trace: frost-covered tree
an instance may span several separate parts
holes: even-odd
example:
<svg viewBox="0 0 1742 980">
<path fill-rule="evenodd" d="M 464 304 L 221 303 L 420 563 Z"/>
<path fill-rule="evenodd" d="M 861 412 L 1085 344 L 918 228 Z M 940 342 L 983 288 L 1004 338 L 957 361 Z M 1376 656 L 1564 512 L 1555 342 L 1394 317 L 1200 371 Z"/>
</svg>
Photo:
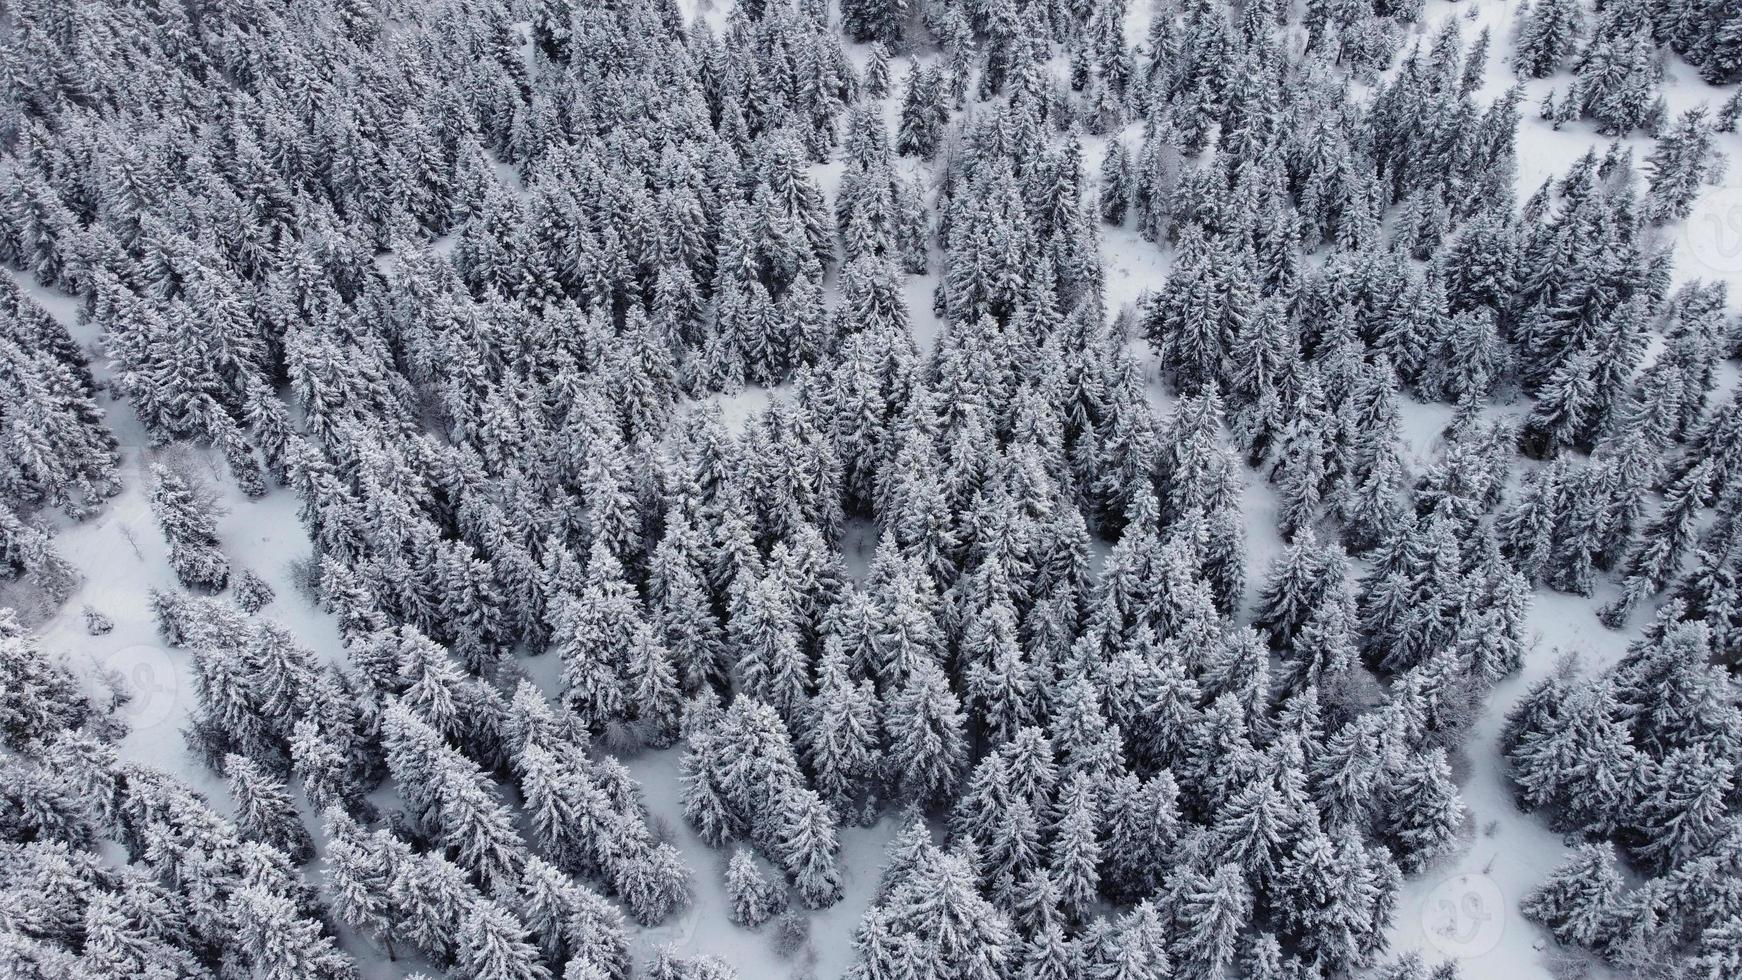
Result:
<svg viewBox="0 0 1742 980">
<path fill-rule="evenodd" d="M 1607 937 L 1622 884 L 1611 850 L 1603 845 L 1592 844 L 1580 847 L 1571 858 L 1519 904 L 1523 914 L 1546 927 L 1562 942 L 1587 947 L 1598 946 Z"/>
<path fill-rule="evenodd" d="M 1555 73 L 1572 53 L 1578 42 L 1582 20 L 1580 5 L 1572 0 L 1539 0 L 1529 7 L 1522 20 L 1516 37 L 1513 63 L 1515 71 L 1522 77 L 1543 78 Z"/>
<path fill-rule="evenodd" d="M 1441 748 L 1415 755 L 1404 761 L 1387 795 L 1386 811 L 1382 821 L 1385 834 L 1404 869 L 1412 871 L 1451 847 L 1464 822 L 1465 807 L 1452 780 L 1450 767 Z"/>
<path fill-rule="evenodd" d="M 980 895 L 966 857 L 941 851 L 924 843 L 902 863 L 894 881 L 886 870 L 879 900 L 868 909 L 852 941 L 858 958 L 849 975 L 866 979 L 902 974 L 890 972 L 910 970 L 921 976 L 957 977 L 966 980 L 994 980 L 1014 965 L 1020 951 L 1007 916 Z"/>
<path fill-rule="evenodd" d="M 257 764 L 243 756 L 231 753 L 223 762 L 231 796 L 236 808 L 235 821 L 243 833 L 283 850 L 296 863 L 306 862 L 314 853 L 313 841 L 302 823 L 284 786 Z"/>
<path fill-rule="evenodd" d="M 1691 212 L 1693 202 L 1702 185 L 1722 173 L 1723 158 L 1714 145 L 1714 136 L 1703 107 L 1683 112 L 1659 139 L 1646 161 L 1648 172 L 1648 191 L 1644 204 L 1644 215 L 1658 222 L 1686 219 Z"/>
<path fill-rule="evenodd" d="M 160 464 L 153 467 L 150 504 L 168 547 L 169 561 L 179 580 L 189 588 L 222 589 L 228 582 L 230 569 L 228 560 L 220 549 L 209 505 L 201 501 L 189 484 L 171 469 Z"/>
<path fill-rule="evenodd" d="M 840 875 L 836 865 L 838 842 L 835 828 L 837 819 L 834 811 L 815 791 L 795 785 L 787 789 L 776 802 L 779 811 L 773 816 L 777 827 L 774 847 L 802 902 L 810 908 L 824 908 L 839 900 L 841 893 Z"/>
<path fill-rule="evenodd" d="M 778 884 L 769 880 L 757 866 L 756 860 L 749 849 L 741 847 L 735 850 L 726 870 L 726 886 L 731 905 L 731 915 L 734 923 L 754 929 L 781 912 L 785 906 L 785 893 Z"/>
<path fill-rule="evenodd" d="M 1661 70 L 1649 36 L 1642 32 L 1628 36 L 1599 37 L 1581 54 L 1575 66 L 1576 82 L 1566 98 L 1584 115 L 1596 121 L 1603 132 L 1619 135 L 1649 125 Z"/>
<path fill-rule="evenodd" d="M 889 757 L 903 761 L 894 774 L 904 796 L 920 801 L 939 799 L 954 788 L 966 763 L 967 744 L 960 704 L 942 670 L 928 660 L 922 660 L 909 671 L 905 684 L 890 698 L 886 723 Z"/>
</svg>

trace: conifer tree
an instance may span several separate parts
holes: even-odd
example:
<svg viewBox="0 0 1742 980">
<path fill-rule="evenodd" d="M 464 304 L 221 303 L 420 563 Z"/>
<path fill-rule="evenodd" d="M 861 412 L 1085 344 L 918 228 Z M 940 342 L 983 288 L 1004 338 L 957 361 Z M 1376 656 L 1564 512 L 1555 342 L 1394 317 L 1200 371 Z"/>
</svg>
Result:
<svg viewBox="0 0 1742 980">
<path fill-rule="evenodd" d="M 641 737 L 652 748 L 666 748 L 673 744 L 678 736 L 681 711 L 681 692 L 670 655 L 663 645 L 655 638 L 653 630 L 644 624 L 637 624 L 634 629 L 627 674 L 626 692 L 641 730 Z"/>
<path fill-rule="evenodd" d="M 881 767 L 879 705 L 871 680 L 852 680 L 839 642 L 832 636 L 824 644 L 817 691 L 807 724 L 801 729 L 805 763 L 812 774 L 816 788 L 838 812 L 846 812 L 846 805 L 868 791 Z"/>
<path fill-rule="evenodd" d="M 157 463 L 152 470 L 153 485 L 150 504 L 168 546 L 170 563 L 180 581 L 188 587 L 220 590 L 227 584 L 230 570 L 228 560 L 221 551 L 209 509 L 197 499 L 194 492 L 182 478 L 165 466 Z"/>
<path fill-rule="evenodd" d="M 747 848 L 741 847 L 735 850 L 726 872 L 726 886 L 731 905 L 731 915 L 734 922 L 748 928 L 755 928 L 781 912 L 785 905 L 785 896 L 779 886 L 769 881 L 757 866 L 754 856 Z"/>
<path fill-rule="evenodd" d="M 319 922 L 300 913 L 292 899 L 263 885 L 252 885 L 238 889 L 230 896 L 225 909 L 226 917 L 237 925 L 232 943 L 248 964 L 250 975 L 266 980 L 352 980 L 358 975 L 354 963 L 340 951 L 332 937 L 322 934 Z"/>
<path fill-rule="evenodd" d="M 1635 820 L 1644 843 L 1634 851 L 1641 858 L 1664 870 L 1681 865 L 1707 852 L 1726 831 L 1727 808 L 1725 800 L 1733 787 L 1734 764 L 1726 759 L 1711 755 L 1702 743 L 1668 753 L 1657 765 L 1648 767 L 1638 797 Z"/>
<path fill-rule="evenodd" d="M 1569 102 L 1577 105 L 1581 114 L 1595 120 L 1602 132 L 1618 135 L 1646 126 L 1653 111 L 1652 105 L 1660 72 L 1648 33 L 1596 37 L 1577 61 L 1575 87 L 1568 94 Z"/>
<path fill-rule="evenodd" d="M 1600 844 L 1587 844 L 1578 848 L 1571 858 L 1520 903 L 1520 910 L 1525 916 L 1549 929 L 1559 941 L 1588 948 L 1599 946 L 1606 940 L 1622 885 L 1610 847 Z"/>
<path fill-rule="evenodd" d="M 601 544 L 595 544 L 590 555 L 586 583 L 580 596 L 569 602 L 564 611 L 558 637 L 563 664 L 564 702 L 588 727 L 597 729 L 620 717 L 625 709 L 625 692 L 618 651 L 629 649 L 639 625 L 639 613 L 617 557 Z"/>
<path fill-rule="evenodd" d="M 485 900 L 478 903 L 468 912 L 461 937 L 458 968 L 469 975 L 481 977 L 498 977 L 504 980 L 549 980 L 550 974 L 540 959 L 538 951 L 528 940 L 528 930 L 510 912 L 494 901 Z"/>
<path fill-rule="evenodd" d="M 873 41 L 863 73 L 862 84 L 867 97 L 880 100 L 886 98 L 889 92 L 890 78 L 889 51 L 887 45 L 880 41 Z"/>
<path fill-rule="evenodd" d="M 1687 219 L 1701 186 L 1715 174 L 1721 172 L 1722 160 L 1713 144 L 1713 136 L 1704 107 L 1683 112 L 1660 138 L 1646 161 L 1649 188 L 1643 207 L 1645 217 L 1660 222 Z"/>
<path fill-rule="evenodd" d="M 852 40 L 860 42 L 875 42 L 885 45 L 896 45 L 900 40 L 902 23 L 907 14 L 906 0 L 849 0 L 841 9 L 841 27 Z"/>
<path fill-rule="evenodd" d="M 331 907 L 340 919 L 382 944 L 391 959 L 394 955 L 394 940 L 406 927 L 398 921 L 395 896 L 390 889 L 401 876 L 405 875 L 414 859 L 408 847 L 381 834 L 365 835 L 354 821 L 334 807 L 323 818 L 328 841 L 324 857 Z"/>
<path fill-rule="evenodd" d="M 960 704 L 940 667 L 928 660 L 921 660 L 909 672 L 904 685 L 890 698 L 886 723 L 890 757 L 904 761 L 894 774 L 903 795 L 915 801 L 938 800 L 954 788 L 966 763 L 967 744 Z"/>
<path fill-rule="evenodd" d="M 1079 921 L 1085 920 L 1099 890 L 1102 849 L 1100 838 L 1100 808 L 1090 775 L 1079 772 L 1062 790 L 1049 860 L 1049 870 L 1052 880 L 1058 885 L 1061 905 L 1067 917 Z"/>
<path fill-rule="evenodd" d="M 1221 976 L 1225 968 L 1233 963 L 1240 934 L 1251 920 L 1252 896 L 1238 866 L 1222 863 L 1209 877 L 1190 872 L 1187 880 L 1191 883 L 1178 890 L 1180 901 L 1175 911 L 1182 933 L 1176 948 L 1182 951 L 1173 977 L 1213 978 Z"/>
<path fill-rule="evenodd" d="M 1110 140 L 1104 154 L 1100 170 L 1099 204 L 1101 218 L 1109 224 L 1123 225 L 1129 205 L 1131 160 L 1129 152 L 1124 143 L 1116 139 Z"/>
<path fill-rule="evenodd" d="M 297 864 L 305 862 L 314 854 L 313 842 L 300 820 L 285 788 L 256 763 L 240 755 L 231 754 L 225 758 L 224 767 L 232 797 L 236 805 L 236 824 L 244 834 L 283 850 Z"/>
<path fill-rule="evenodd" d="M 810 908 L 824 908 L 839 900 L 841 893 L 840 877 L 836 865 L 837 842 L 835 813 L 815 791 L 794 785 L 788 788 L 776 802 L 779 811 L 774 815 L 776 847 L 782 864 L 792 880 L 802 902 Z"/>
<path fill-rule="evenodd" d="M 1571 0 L 1539 0 L 1530 6 L 1520 26 L 1517 36 L 1513 62 L 1515 71 L 1523 77 L 1544 78 L 1556 72 L 1573 51 L 1579 36 L 1581 14 L 1579 5 Z"/>
<path fill-rule="evenodd" d="M 866 978 L 907 975 L 901 971 L 914 971 L 912 975 L 960 977 L 964 980 L 995 980 L 1013 966 L 1021 951 L 1007 916 L 979 894 L 967 859 L 962 855 L 943 852 L 925 843 L 900 864 L 902 870 L 893 883 L 887 871 L 881 886 L 882 896 L 866 913 L 853 940 L 858 959 L 850 976 Z"/>
<path fill-rule="evenodd" d="M 948 112 L 944 89 L 945 81 L 939 69 L 934 66 L 921 67 L 912 61 L 906 77 L 906 89 L 902 103 L 896 144 L 898 152 L 903 155 L 913 155 L 928 159 L 934 155 L 940 141 L 942 125 L 947 121 Z"/>
<path fill-rule="evenodd" d="M 1408 757 L 1400 768 L 1388 794 L 1384 822 L 1385 832 L 1404 870 L 1415 870 L 1451 845 L 1462 825 L 1465 808 L 1458 794 L 1443 750 L 1435 749 L 1426 753 Z"/>
</svg>

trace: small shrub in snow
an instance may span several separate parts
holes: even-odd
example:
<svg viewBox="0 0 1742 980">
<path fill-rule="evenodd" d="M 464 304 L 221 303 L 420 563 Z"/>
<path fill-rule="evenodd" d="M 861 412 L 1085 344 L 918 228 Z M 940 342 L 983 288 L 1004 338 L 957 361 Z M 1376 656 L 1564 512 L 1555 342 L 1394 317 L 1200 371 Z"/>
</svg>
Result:
<svg viewBox="0 0 1742 980">
<path fill-rule="evenodd" d="M 776 954 L 783 958 L 791 958 L 799 953 L 809 945 L 809 937 L 810 923 L 807 917 L 795 911 L 787 911 L 776 918 L 773 929 L 771 945 Z"/>
<path fill-rule="evenodd" d="M 674 946 L 666 945 L 657 950 L 647 973 L 648 980 L 738 980 L 738 974 L 732 968 L 716 957 L 710 956 L 685 957 L 678 955 Z"/>
<path fill-rule="evenodd" d="M 99 636 L 106 635 L 114 629 L 114 623 L 107 615 L 87 604 L 81 609 L 85 629 L 90 636 Z"/>
<path fill-rule="evenodd" d="M 275 600 L 275 592 L 268 583 L 251 570 L 245 570 L 235 589 L 234 598 L 238 606 L 248 613 L 255 613 Z"/>
</svg>

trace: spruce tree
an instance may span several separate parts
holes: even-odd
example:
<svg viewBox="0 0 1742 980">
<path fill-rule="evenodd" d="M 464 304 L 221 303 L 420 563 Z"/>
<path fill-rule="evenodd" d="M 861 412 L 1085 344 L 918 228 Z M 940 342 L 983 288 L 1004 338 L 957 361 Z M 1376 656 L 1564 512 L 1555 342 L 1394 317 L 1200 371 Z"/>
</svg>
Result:
<svg viewBox="0 0 1742 980">
<path fill-rule="evenodd" d="M 1693 202 L 1703 184 L 1720 171 L 1722 161 L 1715 147 L 1712 130 L 1702 106 L 1682 113 L 1660 138 L 1646 161 L 1648 172 L 1648 191 L 1643 207 L 1644 215 L 1653 221 L 1662 222 L 1686 219 L 1691 213 Z"/>
<path fill-rule="evenodd" d="M 778 885 L 769 881 L 757 866 L 754 856 L 747 848 L 741 847 L 735 850 L 726 871 L 726 886 L 731 905 L 730 914 L 734 922 L 748 928 L 756 928 L 783 910 L 785 905 L 784 893 Z"/>
<path fill-rule="evenodd" d="M 1078 773 L 1062 790 L 1053 835 L 1053 843 L 1048 861 L 1050 877 L 1059 887 L 1061 905 L 1067 917 L 1077 921 L 1085 920 L 1099 890 L 1102 847 L 1100 836 L 1100 807 L 1091 777 L 1086 773 Z"/>
<path fill-rule="evenodd" d="M 1211 978 L 1221 976 L 1225 968 L 1234 962 L 1240 934 L 1251 921 L 1252 896 L 1239 868 L 1232 864 L 1221 864 L 1207 877 L 1193 873 L 1189 877 L 1190 885 L 1177 890 L 1181 899 L 1174 911 L 1182 933 L 1177 944 L 1179 963 L 1174 972 L 1174 977 Z"/>
<path fill-rule="evenodd" d="M 795 786 L 786 790 L 776 802 L 778 811 L 772 816 L 778 828 L 774 833 L 775 846 L 783 866 L 792 880 L 801 901 L 809 908 L 825 908 L 841 898 L 840 876 L 836 864 L 838 845 L 835 812 L 814 790 Z"/>
<path fill-rule="evenodd" d="M 296 864 L 304 863 L 314 854 L 313 841 L 301 822 L 285 788 L 256 763 L 240 755 L 232 754 L 225 758 L 224 767 L 232 797 L 236 805 L 236 824 L 244 834 L 283 850 Z"/>
<path fill-rule="evenodd" d="M 964 721 L 959 702 L 942 670 L 929 660 L 921 660 L 910 670 L 903 686 L 893 694 L 888 705 L 887 728 L 890 758 L 903 760 L 895 773 L 898 786 L 907 798 L 917 801 L 941 800 L 945 794 L 953 790 L 966 762 L 967 747 Z"/>
<path fill-rule="evenodd" d="M 1539 0 L 1530 6 L 1522 21 L 1516 38 L 1513 63 L 1515 72 L 1524 77 L 1543 78 L 1555 73 L 1575 49 L 1580 31 L 1581 10 L 1574 0 Z"/>
<path fill-rule="evenodd" d="M 841 9 L 841 28 L 852 40 L 860 42 L 874 42 L 892 47 L 900 41 L 903 22 L 908 12 L 906 0 L 849 0 Z"/>
<path fill-rule="evenodd" d="M 1443 750 L 1435 749 L 1424 754 L 1414 755 L 1405 760 L 1388 791 L 1383 822 L 1384 832 L 1404 870 L 1414 870 L 1450 847 L 1463 824 L 1465 808 L 1451 777 L 1451 771 Z"/>
<path fill-rule="evenodd" d="M 1615 866 L 1612 850 L 1605 844 L 1585 844 L 1576 849 L 1571 858 L 1554 872 L 1534 891 L 1520 902 L 1520 910 L 1525 916 L 1549 929 L 1556 939 L 1564 943 L 1590 948 L 1600 946 L 1606 939 L 1622 886 L 1620 875 Z"/>
<path fill-rule="evenodd" d="M 153 485 L 149 503 L 168 546 L 169 561 L 181 583 L 190 588 L 221 590 L 228 582 L 230 569 L 228 560 L 220 549 L 209 507 L 199 500 L 191 487 L 176 472 L 161 464 L 155 464 L 152 470 Z"/>
</svg>

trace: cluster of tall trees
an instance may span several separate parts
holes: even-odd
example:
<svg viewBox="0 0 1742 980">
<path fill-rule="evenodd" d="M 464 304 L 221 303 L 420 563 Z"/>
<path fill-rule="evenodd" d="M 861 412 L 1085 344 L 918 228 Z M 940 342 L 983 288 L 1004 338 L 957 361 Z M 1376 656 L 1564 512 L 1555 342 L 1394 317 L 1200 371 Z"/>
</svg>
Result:
<svg viewBox="0 0 1742 980">
<path fill-rule="evenodd" d="M 1714 84 L 1734 81 L 1742 69 L 1742 35 L 1737 28 L 1738 9 L 1724 2 L 1602 4 L 1592 11 L 1573 0 L 1537 0 L 1521 18 L 1516 66 L 1520 74 L 1543 78 L 1572 61 L 1582 86 L 1596 85 L 1609 97 L 1637 104 L 1652 100 L 1653 56 L 1656 46 L 1667 46 L 1696 67 L 1703 79 Z"/>
<path fill-rule="evenodd" d="M 117 441 L 104 425 L 95 401 L 96 387 L 84 355 L 65 327 L 29 297 L 10 276 L 0 279 L 0 441 L 0 581 L 27 581 L 41 589 L 50 605 L 58 605 L 78 586 L 78 572 L 53 546 L 49 514 L 57 512 L 75 520 L 88 517 L 119 490 Z"/>
<path fill-rule="evenodd" d="M 1588 851 L 1529 904 L 1558 937 L 1621 960 L 1666 954 L 1715 971 L 1742 938 L 1730 912 L 1734 666 L 1742 652 L 1742 400 L 1716 405 L 1718 362 L 1739 352 L 1721 286 L 1675 290 L 1649 225 L 1680 220 L 1718 163 L 1704 113 L 1667 120 L 1642 184 L 1627 151 L 1593 152 L 1520 203 L 1514 193 L 1521 91 L 1480 99 L 1492 42 L 1447 25 L 1406 46 L 1420 3 L 1308 3 L 1299 51 L 1286 4 L 1163 3 L 1131 44 L 1125 2 L 848 2 L 738 2 L 716 32 L 668 2 L 52 2 L 12 4 L 0 125 L 0 260 L 76 297 L 107 355 L 106 377 L 153 439 L 209 445 L 245 496 L 292 493 L 313 551 L 308 586 L 337 623 L 343 649 L 318 653 L 258 613 L 273 595 L 225 556 L 204 491 L 170 465 L 153 469 L 147 494 L 180 589 L 152 594 L 160 633 L 195 669 L 188 745 L 232 796 L 231 820 L 168 777 L 118 759 L 106 711 L 0 618 L 0 730 L 8 738 L 0 813 L 25 928 L 0 941 L 39 975 L 349 977 L 334 925 L 459 978 L 626 980 L 630 926 L 664 922 L 691 902 L 692 874 L 618 754 L 682 746 L 683 819 L 724 861 L 732 919 L 748 927 L 842 898 L 841 825 L 906 812 L 876 896 L 853 938 L 856 978 L 1334 978 L 1380 966 L 1402 879 L 1458 847 L 1468 821 L 1453 766 L 1484 697 L 1528 656 L 1531 588 L 1611 592 L 1608 625 L 1670 596 L 1647 640 L 1606 680 L 1557 679 L 1525 698 L 1505 745 L 1524 799 L 1668 881 L 1622 897 L 1606 852 Z M 0 298 L 0 574 L 72 584 L 39 520 L 86 515 L 118 487 L 93 375 L 66 329 L 4 279 Z M 1515 40 L 1522 75 L 1576 74 L 1558 113 L 1619 133 L 1655 126 L 1659 44 L 1721 81 L 1734 75 L 1730 5 L 1538 0 Z M 1104 234 L 1129 228 L 1173 257 L 1137 310 L 1109 310 Z M 1418 465 L 1403 438 L 1413 401 L 1457 406 L 1432 457 Z M 729 976 L 721 962 L 663 949 L 645 972 L 678 980 Z M 741 421 L 716 404 L 750 385 L 776 394 Z M 550 692 L 527 680 L 523 657 L 554 660 Z M 95 857 L 99 836 L 127 848 L 119 871 Z M 936 275 L 928 310 L 908 307 L 923 274 Z M 856 535 L 876 541 L 869 563 L 846 555 Z"/>
<path fill-rule="evenodd" d="M 9 609 L 0 614 L 0 736 L 7 751 L 0 815 L 8 877 L 3 887 L 9 926 L 0 936 L 0 955 L 15 973 L 44 977 L 129 976 L 213 977 L 233 972 L 275 980 L 348 980 L 356 970 L 325 924 L 322 904 L 295 864 L 307 857 L 303 839 L 285 841 L 255 834 L 258 829 L 282 827 L 285 798 L 240 759 L 231 776 L 242 786 L 236 822 L 222 817 L 173 776 L 120 759 L 111 740 L 121 733 L 104 705 L 91 700 L 80 678 L 28 639 Z M 107 837 L 123 847 L 128 861 L 118 869 L 97 852 L 98 837 Z"/>
<path fill-rule="evenodd" d="M 1565 943 L 1589 949 L 1626 969 L 1642 969 L 1653 963 L 1683 962 L 1690 977 L 1721 977 L 1737 964 L 1738 906 L 1732 896 L 1742 878 L 1742 802 L 1736 784 L 1737 740 L 1742 734 L 1742 703 L 1733 674 L 1716 659 L 1712 632 L 1704 621 L 1683 619 L 1685 607 L 1672 601 L 1619 662 L 1594 676 L 1580 676 L 1572 664 L 1536 685 L 1509 715 L 1503 743 L 1520 802 L 1545 811 L 1553 824 L 1589 840 L 1522 903 L 1522 910 Z M 1624 884 L 1623 867 L 1638 873 L 1634 887 Z"/>
</svg>

